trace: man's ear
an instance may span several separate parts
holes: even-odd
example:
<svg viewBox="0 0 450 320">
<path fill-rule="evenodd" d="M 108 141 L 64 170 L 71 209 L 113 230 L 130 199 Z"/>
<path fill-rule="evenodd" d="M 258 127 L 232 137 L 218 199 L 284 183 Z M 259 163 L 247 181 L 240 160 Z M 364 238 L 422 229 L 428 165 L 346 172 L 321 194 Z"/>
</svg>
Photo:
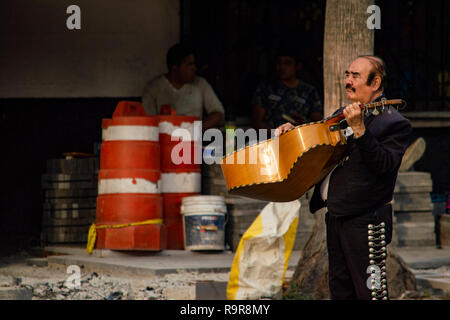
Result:
<svg viewBox="0 0 450 320">
<path fill-rule="evenodd" d="M 380 90 L 381 82 L 381 77 L 378 75 L 376 75 L 373 80 L 371 85 L 375 90 L 376 91 Z"/>
</svg>

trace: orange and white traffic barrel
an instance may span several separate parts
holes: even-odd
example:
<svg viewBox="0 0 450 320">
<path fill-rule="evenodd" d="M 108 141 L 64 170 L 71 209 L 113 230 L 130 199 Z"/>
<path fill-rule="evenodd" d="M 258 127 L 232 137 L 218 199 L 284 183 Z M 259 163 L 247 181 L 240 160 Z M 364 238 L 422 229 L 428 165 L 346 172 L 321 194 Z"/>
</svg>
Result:
<svg viewBox="0 0 450 320">
<path fill-rule="evenodd" d="M 187 196 L 199 195 L 201 192 L 201 142 L 195 134 L 194 129 L 194 122 L 199 121 L 199 117 L 175 115 L 159 115 L 159 139 L 161 151 L 161 186 L 163 201 L 164 221 L 167 231 L 167 249 L 184 249 L 184 237 L 183 220 L 180 211 L 182 199 Z"/>
<path fill-rule="evenodd" d="M 142 105 L 137 102 L 120 102 L 117 107 L 111 119 L 102 119 L 102 143 L 100 153 L 100 168 L 98 182 L 97 215 L 96 226 L 96 248 L 124 250 L 158 250 L 165 249 L 166 236 L 163 221 L 163 212 L 161 190 L 160 155 L 158 117 L 154 116 L 146 116 Z M 130 111 L 130 105 L 134 107 Z"/>
</svg>

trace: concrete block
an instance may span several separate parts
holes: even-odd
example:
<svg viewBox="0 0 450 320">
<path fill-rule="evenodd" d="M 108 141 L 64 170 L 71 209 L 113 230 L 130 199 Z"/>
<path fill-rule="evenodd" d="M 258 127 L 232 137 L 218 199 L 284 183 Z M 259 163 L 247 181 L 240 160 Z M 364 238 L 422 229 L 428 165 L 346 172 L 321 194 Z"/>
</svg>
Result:
<svg viewBox="0 0 450 320">
<path fill-rule="evenodd" d="M 63 234 L 68 233 L 72 233 L 76 234 L 81 233 L 87 233 L 89 229 L 90 225 L 88 223 L 87 225 L 75 226 L 57 226 L 45 227 L 44 226 L 43 231 L 50 233 L 59 234 L 57 233 Z"/>
<path fill-rule="evenodd" d="M 202 175 L 206 177 L 216 178 L 220 177 L 223 178 L 223 173 L 221 167 L 221 165 L 217 164 L 206 165 L 206 164 L 202 166 Z"/>
<path fill-rule="evenodd" d="M 94 217 L 86 218 L 69 218 L 61 219 L 49 218 L 45 216 L 44 215 L 42 222 L 42 226 L 43 228 L 48 227 L 58 227 L 71 226 L 88 225 L 92 224 L 95 220 L 95 215 Z"/>
<path fill-rule="evenodd" d="M 67 199 L 63 198 L 47 199 L 43 204 L 44 211 L 45 210 L 51 211 L 56 210 L 89 209 L 96 209 L 96 203 L 97 197 L 87 197 L 89 198 L 77 199 L 69 198 Z"/>
<path fill-rule="evenodd" d="M 46 190 L 45 192 L 45 196 L 47 199 L 60 198 L 80 199 L 92 197 L 97 197 L 98 193 L 98 192 L 97 188 L 93 188 L 91 189 L 80 189 L 58 190 L 59 189 L 51 190 Z"/>
<path fill-rule="evenodd" d="M 95 189 L 99 186 L 98 185 L 97 181 L 62 181 L 52 182 L 44 181 L 41 185 L 43 189 L 69 190 L 82 189 Z"/>
<path fill-rule="evenodd" d="M 227 300 L 226 294 L 227 282 L 211 281 L 197 281 L 195 289 L 195 300 Z"/>
<path fill-rule="evenodd" d="M 227 198 L 228 218 L 228 223 L 226 227 L 226 240 L 232 251 L 236 250 L 243 235 L 253 222 L 258 216 L 262 210 L 269 202 L 238 197 L 239 198 Z M 308 196 L 312 195 L 308 193 L 308 194 L 300 198 L 301 206 L 295 244 L 294 245 L 294 250 L 298 250 L 302 249 L 314 227 L 315 217 L 309 212 L 309 203 Z"/>
<path fill-rule="evenodd" d="M 432 183 L 431 174 L 427 172 L 422 172 L 413 171 L 409 172 L 399 172 L 397 178 L 396 184 L 395 186 L 394 193 L 406 193 L 415 192 L 413 193 L 421 192 L 428 193 L 432 191 Z"/>
<path fill-rule="evenodd" d="M 416 223 L 425 222 L 434 223 L 434 216 L 433 216 L 431 211 L 406 212 L 400 212 L 394 212 L 395 218 L 396 216 L 396 222 L 398 223 L 411 222 L 418 222 Z"/>
<path fill-rule="evenodd" d="M 416 275 L 416 278 L 417 284 L 423 287 L 438 289 L 442 290 L 446 292 L 450 292 L 450 277 L 447 275 L 426 275 L 428 276 L 420 275 Z"/>
<path fill-rule="evenodd" d="M 32 300 L 33 294 L 32 290 L 27 288 L 15 287 L 0 287 L 0 300 Z"/>
<path fill-rule="evenodd" d="M 450 246 L 450 214 L 445 214 L 440 217 L 440 235 L 441 245 L 444 246 Z"/>
<path fill-rule="evenodd" d="M 168 287 L 163 289 L 163 294 L 166 299 L 173 300 L 195 300 L 195 288 L 190 286 L 188 287 L 184 287 L 172 288 Z"/>
<path fill-rule="evenodd" d="M 27 259 L 27 265 L 32 266 L 43 267 L 47 267 L 48 265 L 48 260 L 45 258 L 29 258 L 31 259 Z"/>
<path fill-rule="evenodd" d="M 83 243 L 87 242 L 87 238 L 88 232 L 90 225 L 86 225 L 84 226 L 73 226 L 43 227 L 41 236 L 42 240 L 46 243 Z"/>
<path fill-rule="evenodd" d="M 433 211 L 433 205 L 429 193 L 398 193 L 394 194 L 394 198 L 393 207 L 394 211 Z"/>
<path fill-rule="evenodd" d="M 44 235 L 44 242 L 48 244 L 69 243 L 87 243 L 87 234 L 68 234 L 60 233 L 56 234 L 48 233 Z"/>
<path fill-rule="evenodd" d="M 66 210 L 44 211 L 43 214 L 43 219 L 51 220 L 52 219 L 89 219 L 91 220 L 96 218 L 96 209 L 79 209 L 81 210 L 76 209 L 74 210 Z M 91 222 L 86 222 L 89 223 Z"/>
<path fill-rule="evenodd" d="M 241 197 L 227 197 L 225 200 L 226 204 L 238 205 L 240 209 L 249 208 L 253 208 L 257 207 L 258 208 L 262 208 L 269 203 L 268 201 L 258 200 L 249 198 Z"/>
<path fill-rule="evenodd" d="M 47 160 L 47 173 L 59 173 L 72 174 L 93 173 L 97 173 L 99 167 L 97 158 L 85 158 L 81 159 L 51 159 Z"/>
<path fill-rule="evenodd" d="M 393 234 L 396 238 L 396 245 L 400 247 L 405 246 L 433 246 L 435 243 L 434 222 L 406 222 L 402 223 L 396 223 L 394 226 L 394 230 Z"/>
<path fill-rule="evenodd" d="M 41 175 L 41 181 L 44 182 L 66 182 L 85 181 L 90 182 L 95 181 L 93 182 L 97 181 L 97 175 L 91 174 L 72 174 L 56 173 L 54 174 L 50 173 L 46 173 Z"/>
<path fill-rule="evenodd" d="M 237 219 L 248 217 L 256 217 L 260 213 L 262 209 L 258 209 L 252 208 L 248 209 L 244 208 L 231 208 L 229 211 L 227 207 L 227 212 L 229 216 L 230 219 L 239 220 Z"/>
</svg>

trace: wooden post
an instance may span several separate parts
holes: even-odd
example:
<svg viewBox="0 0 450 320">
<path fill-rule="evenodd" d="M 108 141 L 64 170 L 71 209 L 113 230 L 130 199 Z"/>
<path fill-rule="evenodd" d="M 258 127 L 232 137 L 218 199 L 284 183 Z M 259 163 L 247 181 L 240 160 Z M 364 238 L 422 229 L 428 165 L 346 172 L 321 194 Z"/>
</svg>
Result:
<svg viewBox="0 0 450 320">
<path fill-rule="evenodd" d="M 343 105 L 348 103 L 345 97 L 344 77 L 344 73 L 350 64 L 358 55 L 373 54 L 374 35 L 374 31 L 367 28 L 367 20 L 370 15 L 367 12 L 367 7 L 373 4 L 374 0 L 328 0 L 326 4 L 324 39 L 323 65 L 324 73 L 324 115 L 327 116 L 334 112 L 334 110 Z"/>
</svg>

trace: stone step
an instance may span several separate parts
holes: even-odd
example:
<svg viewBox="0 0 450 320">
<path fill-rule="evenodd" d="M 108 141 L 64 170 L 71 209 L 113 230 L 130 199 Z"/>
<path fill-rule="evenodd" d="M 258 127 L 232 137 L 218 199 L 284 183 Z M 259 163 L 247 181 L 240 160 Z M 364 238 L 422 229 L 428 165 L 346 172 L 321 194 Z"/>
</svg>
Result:
<svg viewBox="0 0 450 320">
<path fill-rule="evenodd" d="M 393 234 L 396 238 L 396 242 L 397 246 L 433 246 L 435 243 L 434 222 L 404 222 L 402 223 L 396 223 L 394 226 L 394 230 Z"/>
<path fill-rule="evenodd" d="M 394 195 L 393 207 L 394 211 L 433 211 L 433 205 L 429 193 L 398 193 Z"/>
<path fill-rule="evenodd" d="M 435 238 L 432 236 L 427 236 L 429 237 L 418 239 L 406 239 L 398 238 L 397 237 L 395 246 L 400 247 L 424 247 L 431 246 L 435 245 Z"/>
<path fill-rule="evenodd" d="M 432 183 L 431 174 L 427 172 L 410 171 L 412 172 L 399 172 L 397 177 L 396 184 L 394 189 L 394 193 L 409 193 L 411 192 L 416 193 L 421 192 L 428 193 L 432 191 Z"/>
<path fill-rule="evenodd" d="M 397 223 L 410 222 L 427 222 L 434 223 L 434 216 L 433 216 L 431 211 L 408 212 L 403 212 L 399 211 L 401 212 L 396 212 L 394 213 L 396 220 Z"/>
<path fill-rule="evenodd" d="M 432 181 L 431 174 L 430 172 L 418 171 L 409 171 L 405 172 L 399 172 L 397 178 L 397 183 L 407 186 L 420 184 L 421 185 L 432 185 Z"/>
</svg>

